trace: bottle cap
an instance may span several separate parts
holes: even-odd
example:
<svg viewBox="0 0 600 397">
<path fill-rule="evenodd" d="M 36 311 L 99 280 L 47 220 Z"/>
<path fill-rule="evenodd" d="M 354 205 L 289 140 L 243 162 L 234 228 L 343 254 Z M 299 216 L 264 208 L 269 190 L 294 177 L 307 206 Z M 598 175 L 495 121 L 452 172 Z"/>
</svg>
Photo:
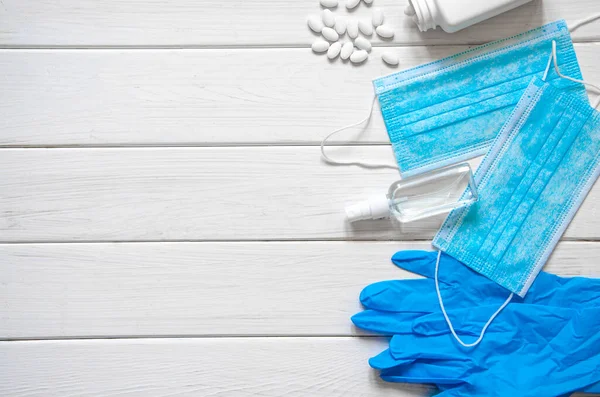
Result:
<svg viewBox="0 0 600 397">
<path fill-rule="evenodd" d="M 353 222 L 361 220 L 379 219 L 388 217 L 390 213 L 389 204 L 389 200 L 385 194 L 372 196 L 369 199 L 347 207 L 345 209 L 348 221 Z"/>
</svg>

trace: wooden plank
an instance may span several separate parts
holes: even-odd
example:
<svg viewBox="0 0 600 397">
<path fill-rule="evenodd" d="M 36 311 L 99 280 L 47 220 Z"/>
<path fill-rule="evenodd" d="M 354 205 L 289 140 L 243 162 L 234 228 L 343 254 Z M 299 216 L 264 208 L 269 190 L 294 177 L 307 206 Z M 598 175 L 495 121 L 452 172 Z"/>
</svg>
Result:
<svg viewBox="0 0 600 397">
<path fill-rule="evenodd" d="M 291 2 L 284 0 L 230 0 L 216 4 L 214 0 L 182 0 L 175 2 L 159 2 L 147 0 L 66 0 L 62 1 L 16 0 L 4 0 L 0 8 L 0 46 L 157 46 L 293 45 L 307 46 L 315 39 L 306 26 L 306 16 L 320 12 L 317 0 L 300 0 Z M 447 34 L 440 30 L 420 33 L 411 20 L 402 14 L 407 1 L 379 0 L 375 4 L 385 10 L 387 23 L 395 29 L 394 44 L 466 44 L 479 43 L 509 36 L 561 18 L 573 22 L 599 11 L 597 0 L 551 0 L 535 1 L 498 17 L 455 34 Z M 600 26 L 591 24 L 575 32 L 575 39 L 588 41 L 600 39 Z M 366 19 L 370 14 L 370 10 L 363 5 L 353 14 Z M 341 15 L 348 14 L 343 6 L 335 12 Z"/>
<path fill-rule="evenodd" d="M 351 326 L 349 318 L 361 310 L 358 298 L 360 291 L 368 284 L 383 280 L 417 277 L 392 265 L 389 259 L 396 251 L 410 249 L 431 250 L 429 242 L 396 243 L 303 242 L 270 243 L 142 243 L 84 244 L 16 244 L 0 245 L 0 339 L 92 337 L 247 335 L 261 336 L 318 335 L 339 336 L 361 334 Z M 600 253 L 600 243 L 584 242 L 561 242 L 545 270 L 563 275 L 600 276 L 596 263 Z"/>
<path fill-rule="evenodd" d="M 399 178 L 397 171 L 388 169 L 380 170 L 331 166 L 321 163 L 319 147 L 253 147 L 249 148 L 123 148 L 101 149 L 3 149 L 0 159 L 0 242 L 136 241 L 301 240 L 363 239 L 410 240 L 431 238 L 440 226 L 443 216 L 400 225 L 387 220 L 365 221 L 349 225 L 345 219 L 344 207 L 374 194 L 384 193 L 392 182 Z M 600 201 L 600 188 L 595 186 L 565 236 L 574 239 L 598 239 L 599 221 L 596 215 Z M 331 155 L 341 158 L 359 158 L 369 162 L 393 162 L 391 148 L 382 146 L 343 146 L 332 148 Z"/>
<path fill-rule="evenodd" d="M 79 341 L 10 342 L 0 343 L 0 394 L 4 397 L 40 397 L 85 395 L 92 397 L 129 396 L 158 397 L 184 396 L 203 397 L 221 396 L 226 397 L 250 397 L 254 396 L 277 397 L 305 396 L 326 397 L 360 396 L 365 397 L 416 397 L 426 395 L 428 389 L 418 385 L 389 384 L 380 380 L 375 372 L 368 367 L 367 359 L 385 348 L 386 341 L 373 338 L 219 338 L 211 339 L 87 340 Z"/>
<path fill-rule="evenodd" d="M 137 50 L 101 50 L 79 51 L 20 50 L 0 51 L 0 75 L 4 76 L 0 83 L 0 106 L 4 116 L 0 120 L 0 146 L 38 146 L 83 145 L 107 146 L 128 145 L 190 145 L 317 144 L 328 132 L 361 119 L 368 111 L 373 93 L 371 79 L 394 72 L 379 59 L 384 49 L 373 50 L 371 60 L 358 68 L 338 61 L 329 63 L 324 56 L 315 56 L 309 49 Z M 407 47 L 395 49 L 400 55 L 402 68 L 408 68 L 465 50 L 466 46 L 442 47 Z M 334 142 L 390 143 L 377 107 L 373 118 L 367 129 L 355 128 L 335 137 Z M 575 46 L 585 78 L 591 82 L 600 82 L 597 60 L 600 56 L 600 44 L 582 44 Z"/>
<path fill-rule="evenodd" d="M 368 367 L 367 359 L 386 348 L 386 341 L 374 338 L 219 338 L 212 339 L 85 340 L 75 341 L 8 342 L 0 343 L 0 393 L 5 397 L 42 397 L 83 395 L 93 397 L 129 396 L 158 397 L 182 396 L 207 397 L 219 396 L 228 397 L 297 397 L 301 396 L 330 397 L 358 396 L 365 397 L 415 397 L 432 395 L 433 389 L 420 385 L 394 384 L 381 381 L 376 372 Z M 588 397 L 599 396 L 598 394 L 584 394 Z"/>
</svg>

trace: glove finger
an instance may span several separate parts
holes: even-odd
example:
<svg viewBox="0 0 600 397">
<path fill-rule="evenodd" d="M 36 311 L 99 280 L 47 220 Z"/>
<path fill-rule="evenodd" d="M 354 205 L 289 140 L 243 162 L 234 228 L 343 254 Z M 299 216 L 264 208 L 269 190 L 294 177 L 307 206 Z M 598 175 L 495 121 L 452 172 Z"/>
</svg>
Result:
<svg viewBox="0 0 600 397">
<path fill-rule="evenodd" d="M 467 336 L 476 338 L 479 337 L 483 327 L 489 318 L 494 312 L 493 307 L 487 306 L 485 308 L 490 309 L 486 319 L 480 318 L 470 321 L 461 316 L 465 315 L 468 316 L 471 312 L 468 310 L 459 310 L 452 313 L 448 313 L 456 333 L 461 336 Z M 441 313 L 434 313 L 432 314 L 415 318 L 412 329 L 415 334 L 426 336 L 438 336 L 450 333 L 449 325 Z M 495 322 L 501 322 L 497 318 Z M 471 341 L 465 341 L 465 343 L 471 343 Z M 501 331 L 500 327 L 495 330 Z"/>
<path fill-rule="evenodd" d="M 367 286 L 362 290 L 359 298 L 361 303 L 366 308 L 386 312 L 404 312 L 439 313 L 440 309 L 434 281 L 429 279 L 411 279 L 407 280 L 394 280 L 377 282 Z M 509 294 L 506 290 L 482 289 L 472 289 L 458 290 L 454 288 L 448 288 L 445 283 L 440 283 L 445 306 L 457 309 L 461 309 L 485 305 L 495 305 L 499 307 Z"/>
<path fill-rule="evenodd" d="M 392 262 L 397 266 L 407 271 L 429 278 L 434 278 L 435 265 L 437 258 L 437 253 L 432 251 L 412 250 L 405 250 L 398 252 L 392 256 Z"/>
<path fill-rule="evenodd" d="M 507 337 L 525 326 L 531 330 L 537 329 L 541 330 L 540 334 L 544 335 L 543 329 L 555 329 L 569 321 L 575 311 L 570 309 L 537 305 L 510 303 L 497 317 L 488 328 L 487 333 L 503 333 Z M 479 336 L 484 325 L 494 313 L 498 310 L 498 306 L 492 305 L 486 305 L 469 309 L 449 310 L 448 315 L 451 320 L 457 334 L 464 335 Z M 414 333 L 421 336 L 440 336 L 451 332 L 442 313 L 438 312 L 417 318 L 412 325 Z"/>
<path fill-rule="evenodd" d="M 427 279 L 414 279 L 412 280 L 398 280 L 377 282 L 368 286 L 363 289 L 360 295 L 360 301 L 365 308 L 389 312 L 411 312 L 409 311 L 429 313 L 439 311 L 438 299 L 436 295 L 434 281 Z"/>
<path fill-rule="evenodd" d="M 468 378 L 471 374 L 470 369 L 462 361 L 458 361 L 446 360 L 448 361 L 428 362 L 419 361 L 412 363 L 381 371 L 380 377 L 389 382 L 418 383 L 432 383 L 439 386 L 442 385 L 446 386 L 463 384 L 468 382 Z"/>
<path fill-rule="evenodd" d="M 409 364 L 414 360 L 398 360 L 393 357 L 389 349 L 387 349 L 375 356 L 369 359 L 369 365 L 373 368 L 379 370 L 387 370 L 392 369 L 399 366 Z"/>
<path fill-rule="evenodd" d="M 467 390 L 464 389 L 466 388 L 460 387 L 456 387 L 458 388 L 453 388 L 445 390 L 440 393 L 435 395 L 435 397 L 469 397 L 473 396 L 472 392 Z"/>
<path fill-rule="evenodd" d="M 581 390 L 580 391 L 585 393 L 594 394 L 592 393 L 600 394 L 600 382 L 593 384 L 588 386 Z"/>
<path fill-rule="evenodd" d="M 381 312 L 373 310 L 366 310 L 351 317 L 351 320 L 357 327 L 367 331 L 388 335 L 413 333 L 412 329 L 414 320 L 428 313 L 413 312 L 407 313 L 393 313 Z"/>
<path fill-rule="evenodd" d="M 398 252 L 392 256 L 392 262 L 397 266 L 403 269 L 430 279 L 434 279 L 435 275 L 435 268 L 439 251 L 429 251 L 407 250 Z M 442 252 L 440 260 L 440 275 L 439 279 L 440 283 L 446 282 L 450 284 L 459 283 L 463 284 L 469 281 L 470 278 L 475 278 L 480 283 L 492 285 L 498 285 L 469 268 L 461 262 Z"/>
<path fill-rule="evenodd" d="M 600 306 L 600 279 L 596 279 L 581 277 L 563 278 L 545 272 L 541 272 L 536 279 L 527 295 L 525 296 L 524 303 L 537 304 L 543 304 L 549 306 L 576 308 L 582 305 L 591 306 Z"/>
<path fill-rule="evenodd" d="M 454 360 L 458 361 L 471 359 L 469 353 L 468 349 L 458 349 L 455 344 L 452 336 L 448 334 L 437 336 L 429 336 L 425 337 L 412 334 L 406 335 L 394 335 L 390 341 L 389 348 L 392 357 L 397 360 L 415 360 L 419 359 L 424 360 Z"/>
<path fill-rule="evenodd" d="M 455 385 L 462 384 L 461 380 L 443 378 L 427 377 L 413 377 L 400 375 L 390 374 L 384 374 L 380 374 L 381 379 L 387 382 L 396 383 L 426 384 L 445 385 Z"/>
</svg>

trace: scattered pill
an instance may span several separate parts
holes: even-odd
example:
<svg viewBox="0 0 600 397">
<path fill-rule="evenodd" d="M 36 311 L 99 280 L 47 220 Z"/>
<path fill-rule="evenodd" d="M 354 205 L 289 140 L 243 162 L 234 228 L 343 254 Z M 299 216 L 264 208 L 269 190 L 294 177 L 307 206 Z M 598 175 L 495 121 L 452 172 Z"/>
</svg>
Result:
<svg viewBox="0 0 600 397">
<path fill-rule="evenodd" d="M 357 37 L 354 42 L 355 46 L 360 49 L 365 51 L 370 52 L 372 47 L 370 41 L 363 37 Z"/>
<path fill-rule="evenodd" d="M 322 31 L 322 34 L 325 39 L 331 42 L 334 42 L 338 40 L 339 38 L 339 36 L 337 32 L 333 29 L 329 27 L 325 27 Z"/>
<path fill-rule="evenodd" d="M 345 19 L 343 18 L 338 17 L 337 19 L 336 17 L 335 28 L 336 31 L 340 36 L 345 34 L 347 29 L 347 24 Z"/>
<path fill-rule="evenodd" d="M 313 52 L 320 54 L 326 53 L 329 60 L 334 60 L 339 57 L 345 61 L 349 60 L 354 64 L 359 64 L 367 61 L 372 50 L 372 45 L 370 38 L 375 32 L 380 37 L 388 39 L 394 37 L 394 32 L 391 26 L 384 25 L 384 11 L 378 7 L 372 7 L 371 20 L 361 20 L 347 16 L 337 16 L 330 10 L 340 6 L 340 0 L 318 0 L 323 9 L 322 15 L 310 15 L 307 19 L 307 25 L 314 32 L 323 35 L 311 44 L 311 48 Z M 399 65 L 400 61 L 398 53 L 387 51 L 381 54 L 381 60 L 391 67 Z M 375 0 L 345 0 L 345 5 L 348 10 L 354 9 L 362 2 L 369 6 L 373 4 Z M 410 4 L 404 11 L 409 17 L 416 18 L 414 10 Z M 352 41 L 343 40 L 337 41 L 347 33 Z"/>
<path fill-rule="evenodd" d="M 362 50 L 358 50 L 356 51 L 355 51 L 351 54 L 350 59 L 351 62 L 356 64 L 364 62 L 368 57 L 368 53 L 366 51 Z"/>
<path fill-rule="evenodd" d="M 366 36 L 371 36 L 373 33 L 373 26 L 369 23 L 363 20 L 362 20 L 358 22 L 358 27 L 361 33 Z"/>
<path fill-rule="evenodd" d="M 404 10 L 404 14 L 407 16 L 414 16 L 416 13 L 412 5 L 410 4 L 408 4 Z"/>
<path fill-rule="evenodd" d="M 322 19 L 325 26 L 328 27 L 332 28 L 335 24 L 335 17 L 333 13 L 328 9 L 324 9 L 322 15 Z"/>
<path fill-rule="evenodd" d="M 397 66 L 399 63 L 399 58 L 395 53 L 391 52 L 384 52 L 382 55 L 382 60 L 387 64 L 391 66 Z"/>
<path fill-rule="evenodd" d="M 316 16 L 310 16 L 307 21 L 309 28 L 316 33 L 321 33 L 322 29 L 323 31 L 324 25 L 322 19 Z"/>
<path fill-rule="evenodd" d="M 348 9 L 352 9 L 356 7 L 360 2 L 360 0 L 347 0 L 346 3 L 346 8 Z"/>
<path fill-rule="evenodd" d="M 358 37 L 359 31 L 358 24 L 357 20 L 353 19 L 352 19 L 347 22 L 347 32 L 349 37 L 353 39 L 357 38 Z"/>
<path fill-rule="evenodd" d="M 321 7 L 322 6 L 328 8 L 334 8 L 338 6 L 338 0 L 320 0 Z"/>
<path fill-rule="evenodd" d="M 327 56 L 328 58 L 333 60 L 334 59 L 339 55 L 341 51 L 342 45 L 340 42 L 334 42 L 329 48 L 327 52 Z"/>
<path fill-rule="evenodd" d="M 385 38 L 393 38 L 394 36 L 394 31 L 390 27 L 385 25 L 381 25 L 376 28 L 376 32 L 380 37 Z"/>
<path fill-rule="evenodd" d="M 342 47 L 340 56 L 343 60 L 347 60 L 351 56 L 354 51 L 354 44 L 351 42 L 346 42 Z"/>
<path fill-rule="evenodd" d="M 384 19 L 384 15 L 382 10 L 379 8 L 374 8 L 372 14 L 372 23 L 374 27 L 377 27 L 383 24 Z"/>
<path fill-rule="evenodd" d="M 317 53 L 323 53 L 329 50 L 330 44 L 326 41 L 320 38 L 313 42 L 313 43 L 311 47 L 314 52 Z"/>
</svg>

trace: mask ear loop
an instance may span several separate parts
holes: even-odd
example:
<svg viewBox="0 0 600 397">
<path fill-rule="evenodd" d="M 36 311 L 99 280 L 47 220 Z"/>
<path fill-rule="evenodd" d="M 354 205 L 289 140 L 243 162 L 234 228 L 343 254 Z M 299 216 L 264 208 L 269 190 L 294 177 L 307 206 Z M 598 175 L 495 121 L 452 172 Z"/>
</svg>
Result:
<svg viewBox="0 0 600 397">
<path fill-rule="evenodd" d="M 463 342 L 456 332 L 444 306 L 439 285 L 439 280 L 438 276 L 439 272 L 439 267 L 442 251 L 439 251 L 436 262 L 435 273 L 435 286 L 440 308 L 447 324 L 453 336 L 459 344 L 467 348 L 477 346 L 482 340 L 488 328 L 493 321 L 510 302 L 515 294 L 511 292 L 507 299 L 498 310 L 494 313 L 483 327 L 479 337 L 475 342 L 467 344 L 468 343 Z M 564 75 L 560 72 L 557 60 L 556 41 L 552 41 L 552 51 L 542 80 L 545 82 L 550 68 L 552 64 L 556 72 L 559 77 L 591 87 L 600 92 L 600 87 L 590 83 Z M 580 26 L 596 19 L 600 18 L 600 14 L 599 14 L 583 20 L 574 25 L 570 30 L 574 30 Z M 598 97 L 596 102 L 593 107 L 596 108 L 600 105 L 600 97 Z"/>
<path fill-rule="evenodd" d="M 399 167 L 393 165 L 385 164 L 378 164 L 355 161 L 342 161 L 333 159 L 325 153 L 325 147 L 329 139 L 336 134 L 347 129 L 360 125 L 364 123 L 368 123 L 371 119 L 375 104 L 376 96 L 374 96 L 371 105 L 368 116 L 362 120 L 356 123 L 342 127 L 332 132 L 323 139 L 320 146 L 321 152 L 322 157 L 324 161 L 330 164 L 339 165 L 354 165 L 366 168 L 385 168 L 399 170 Z"/>
<path fill-rule="evenodd" d="M 460 337 L 458 336 L 448 315 L 444 306 L 443 301 L 440 290 L 438 278 L 439 266 L 442 251 L 438 251 L 438 253 L 435 270 L 435 285 L 440 308 L 448 326 L 452 334 L 458 343 L 467 348 L 473 347 L 478 345 L 482 340 L 488 328 L 493 321 L 510 302 L 515 294 L 511 292 L 507 299 L 502 305 L 489 319 L 482 329 L 480 335 L 476 341 L 468 344 L 462 341 Z"/>
<path fill-rule="evenodd" d="M 571 32 L 586 24 L 591 22 L 597 19 L 600 19 L 600 12 L 589 17 L 583 19 L 574 23 L 573 25 L 569 27 L 569 32 Z"/>
<path fill-rule="evenodd" d="M 580 83 L 588 87 L 590 87 L 596 90 L 600 93 L 600 87 L 596 85 L 577 79 L 564 75 L 560 71 L 558 65 L 557 58 L 556 41 L 552 40 L 552 51 L 548 67 L 544 76 L 544 81 L 547 76 L 548 70 L 550 66 L 550 61 L 553 63 L 554 69 L 559 77 L 578 83 Z M 600 104 L 600 95 L 596 100 L 595 104 L 592 106 L 595 110 Z M 599 14 L 596 18 L 600 18 Z"/>
</svg>

